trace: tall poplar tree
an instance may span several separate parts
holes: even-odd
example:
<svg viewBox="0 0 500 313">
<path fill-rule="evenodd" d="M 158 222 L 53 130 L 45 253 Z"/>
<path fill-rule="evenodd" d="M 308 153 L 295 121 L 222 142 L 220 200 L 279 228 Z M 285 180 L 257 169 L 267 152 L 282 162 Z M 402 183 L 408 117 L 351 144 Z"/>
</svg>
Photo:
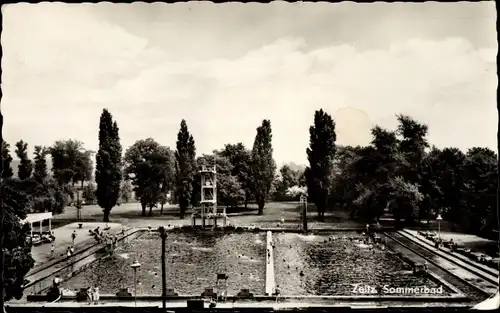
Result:
<svg viewBox="0 0 500 313">
<path fill-rule="evenodd" d="M 2 166 L 3 164 L 2 178 L 11 178 L 13 175 L 13 171 L 11 165 L 12 160 L 12 156 L 10 154 L 10 146 L 7 142 L 3 141 L 2 142 L 2 149 L 1 153 L 2 157 Z"/>
<path fill-rule="evenodd" d="M 20 141 L 16 143 L 16 148 L 15 152 L 17 156 L 20 160 L 20 164 L 18 166 L 18 175 L 19 179 L 24 180 L 30 178 L 32 174 L 33 170 L 33 163 L 28 157 L 27 149 L 28 145 L 22 140 L 20 140 Z"/>
<path fill-rule="evenodd" d="M 266 200 L 267 200 L 272 184 L 275 177 L 276 164 L 273 158 L 272 137 L 272 132 L 270 120 L 263 120 L 262 125 L 257 128 L 257 133 L 255 138 L 251 156 L 252 190 L 253 190 L 258 208 L 258 214 L 262 215 Z"/>
<path fill-rule="evenodd" d="M 179 203 L 180 213 L 180 219 L 184 218 L 185 212 L 192 200 L 193 188 L 193 180 L 196 172 L 195 157 L 196 153 L 195 142 L 192 135 L 190 134 L 185 120 L 181 120 L 181 127 L 179 131 L 176 146 L 177 149 L 175 153 L 176 165 L 176 191 Z"/>
<path fill-rule="evenodd" d="M 116 121 L 114 123 L 112 117 L 108 110 L 104 109 L 100 117 L 99 140 L 99 149 L 96 156 L 96 167 L 95 178 L 97 185 L 96 195 L 98 204 L 103 210 L 104 215 L 103 222 L 109 222 L 109 216 L 112 209 L 117 203 L 119 195 L 122 178 L 121 162 L 122 152 L 119 135 L 119 130 Z"/>
<path fill-rule="evenodd" d="M 331 175 L 336 147 L 335 143 L 336 141 L 335 124 L 331 116 L 322 110 L 315 111 L 314 124 L 310 128 L 310 147 L 306 150 L 310 166 L 306 168 L 305 173 L 309 199 L 315 204 L 320 219 L 324 219 L 324 213 L 326 209 L 331 183 Z"/>
<path fill-rule="evenodd" d="M 47 149 L 41 146 L 35 146 L 34 156 L 34 170 L 33 175 L 36 181 L 38 182 L 42 182 L 48 177 L 47 166 L 46 157 L 49 153 Z"/>
</svg>

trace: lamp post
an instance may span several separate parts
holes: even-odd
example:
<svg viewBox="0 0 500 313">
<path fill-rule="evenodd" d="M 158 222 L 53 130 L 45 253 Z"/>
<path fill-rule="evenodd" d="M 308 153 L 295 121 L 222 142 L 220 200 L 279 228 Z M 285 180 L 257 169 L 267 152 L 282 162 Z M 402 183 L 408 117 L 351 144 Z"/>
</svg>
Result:
<svg viewBox="0 0 500 313">
<path fill-rule="evenodd" d="M 160 226 L 158 230 L 159 230 L 160 235 L 162 242 L 161 266 L 162 270 L 162 301 L 163 309 L 166 309 L 166 256 L 166 242 L 167 234 L 166 229 L 162 226 Z"/>
<path fill-rule="evenodd" d="M 438 239 L 439 243 L 441 241 L 440 232 L 440 223 L 442 219 L 441 215 L 439 213 L 436 219 L 438 222 Z"/>
<path fill-rule="evenodd" d="M 307 232 L 307 195 L 304 194 L 300 196 L 301 207 L 302 213 L 301 211 L 302 219 L 302 227 L 303 231 Z"/>
<path fill-rule="evenodd" d="M 77 200 L 74 205 L 76 209 L 77 216 L 77 220 L 81 221 L 80 220 L 82 219 L 81 216 L 82 203 L 80 199 L 79 198 L 79 192 L 77 192 Z"/>
<path fill-rule="evenodd" d="M 131 263 L 131 266 L 134 270 L 134 298 L 135 308 L 137 305 L 136 299 L 137 293 L 137 270 L 141 265 L 136 259 L 132 265 Z"/>
</svg>

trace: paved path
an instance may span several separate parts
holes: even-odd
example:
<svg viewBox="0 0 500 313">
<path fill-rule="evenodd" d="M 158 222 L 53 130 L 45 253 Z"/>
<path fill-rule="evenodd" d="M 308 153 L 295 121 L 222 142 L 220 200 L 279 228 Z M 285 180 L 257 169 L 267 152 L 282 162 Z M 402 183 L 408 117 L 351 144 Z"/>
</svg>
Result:
<svg viewBox="0 0 500 313">
<path fill-rule="evenodd" d="M 59 258 L 65 256 L 67 248 L 72 245 L 72 241 L 71 234 L 76 230 L 75 247 L 76 251 L 83 249 L 92 245 L 96 242 L 93 236 L 89 236 L 89 231 L 99 227 L 101 231 L 106 227 L 106 223 L 92 222 L 84 222 L 81 229 L 79 228 L 78 223 L 74 223 L 53 229 L 54 235 L 56 238 L 54 242 L 55 252 L 55 258 Z M 32 256 L 35 261 L 35 265 L 30 272 L 31 273 L 37 270 L 47 262 L 51 260 L 51 243 L 46 243 L 41 245 L 32 247 Z M 115 233 L 121 230 L 123 226 L 117 223 L 107 223 L 110 228 L 107 232 Z"/>
<path fill-rule="evenodd" d="M 439 250 L 434 247 L 434 242 L 433 242 L 422 236 L 416 231 L 412 230 L 404 230 L 403 232 L 408 234 L 416 238 L 421 242 L 434 251 L 438 253 L 446 252 L 449 255 L 455 258 L 459 262 L 463 264 L 463 262 L 469 263 L 474 265 L 474 267 L 489 274 L 494 280 L 498 280 L 499 274 L 498 270 L 478 262 L 467 257 L 446 247 L 442 246 Z"/>
<path fill-rule="evenodd" d="M 454 286 L 463 293 L 468 295 L 473 301 L 482 301 L 487 297 L 487 293 L 478 290 L 468 284 L 459 277 L 448 271 L 433 261 L 428 263 L 428 269 Z M 419 250 L 415 246 L 411 246 L 411 244 L 416 245 L 411 241 L 404 237 L 401 238 L 392 233 L 389 237 L 386 233 L 384 236 L 385 245 L 389 247 L 391 250 L 400 252 L 407 258 L 411 259 L 415 262 L 423 264 L 428 258 L 429 262 L 433 256 L 430 252 L 426 255 L 421 255 Z"/>
<path fill-rule="evenodd" d="M 471 260 L 463 260 L 450 253 L 443 252 L 441 247 L 440 249 L 435 248 L 434 243 L 426 239 L 419 235 L 413 235 L 405 231 L 402 231 L 401 234 L 409 239 L 414 241 L 429 250 L 433 252 L 442 259 L 455 264 L 465 269 L 473 274 L 491 282 L 498 283 L 498 271 L 495 276 L 493 273 L 493 269 L 487 268 L 487 272 L 479 266 L 480 264 Z"/>
<path fill-rule="evenodd" d="M 410 238 L 399 233 L 395 233 L 391 235 L 396 239 L 399 240 L 410 248 L 416 250 L 420 254 L 427 258 L 431 261 L 437 264 L 439 267 L 475 287 L 483 291 L 484 294 L 490 295 L 496 292 L 497 286 L 490 283 L 470 272 L 443 258 L 431 251 L 427 249 L 420 245 Z M 460 287 L 460 288 L 463 292 L 465 290 Z M 465 292 L 468 294 L 471 292 Z"/>
</svg>

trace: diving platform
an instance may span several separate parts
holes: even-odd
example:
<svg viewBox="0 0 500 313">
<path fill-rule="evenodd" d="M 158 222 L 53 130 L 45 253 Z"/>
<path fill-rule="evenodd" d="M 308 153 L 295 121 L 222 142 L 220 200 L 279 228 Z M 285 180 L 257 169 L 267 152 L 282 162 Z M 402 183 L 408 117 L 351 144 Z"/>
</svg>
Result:
<svg viewBox="0 0 500 313">
<path fill-rule="evenodd" d="M 220 208 L 217 205 L 217 177 L 216 164 L 214 159 L 214 165 L 212 166 L 202 165 L 199 171 L 201 178 L 201 208 L 196 208 L 192 215 L 192 226 L 213 227 L 220 226 L 225 227 L 227 222 L 226 207 Z"/>
<path fill-rule="evenodd" d="M 203 212 L 203 208 L 197 210 L 192 216 L 192 226 L 213 227 L 225 227 L 227 223 L 227 216 L 224 209 L 218 209 L 216 214 L 209 213 Z"/>
</svg>

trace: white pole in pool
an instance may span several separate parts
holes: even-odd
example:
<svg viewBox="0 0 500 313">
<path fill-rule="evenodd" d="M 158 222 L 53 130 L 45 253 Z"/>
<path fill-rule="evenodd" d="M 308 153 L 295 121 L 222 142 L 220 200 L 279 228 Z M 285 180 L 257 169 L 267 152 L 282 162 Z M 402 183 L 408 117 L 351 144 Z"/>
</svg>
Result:
<svg viewBox="0 0 500 313">
<path fill-rule="evenodd" d="M 267 296 L 271 296 L 274 294 L 275 288 L 275 283 L 274 264 L 274 260 L 272 241 L 272 232 L 268 230 L 267 234 L 266 243 L 267 248 L 266 261 L 266 282 L 265 286 Z"/>
</svg>

